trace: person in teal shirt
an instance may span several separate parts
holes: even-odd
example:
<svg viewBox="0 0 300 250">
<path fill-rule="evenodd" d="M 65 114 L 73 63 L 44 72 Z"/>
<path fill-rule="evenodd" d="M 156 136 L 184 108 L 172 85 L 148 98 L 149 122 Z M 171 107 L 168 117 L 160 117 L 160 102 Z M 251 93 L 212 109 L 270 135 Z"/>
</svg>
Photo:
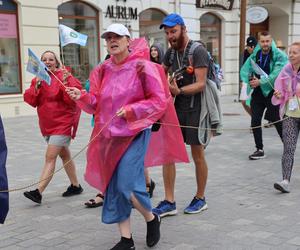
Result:
<svg viewBox="0 0 300 250">
<path fill-rule="evenodd" d="M 262 32 L 260 36 L 258 45 L 241 68 L 240 74 L 242 82 L 247 83 L 247 94 L 252 96 L 250 105 L 252 113 L 251 116 L 251 127 L 257 127 L 252 130 L 256 147 L 256 151 L 252 154 L 248 156 L 250 160 L 264 159 L 265 155 L 263 148 L 263 146 L 261 123 L 265 108 L 268 112 L 268 120 L 272 122 L 280 120 L 279 113 L 279 107 L 272 104 L 271 100 L 274 90 L 274 83 L 278 75 L 282 69 L 287 63 L 287 55 L 276 47 L 276 45 L 271 36 L 268 32 Z M 268 76 L 266 77 L 260 75 L 253 67 L 253 62 L 261 68 Z M 280 122 L 274 124 L 279 135 L 282 139 L 282 123 Z"/>
</svg>

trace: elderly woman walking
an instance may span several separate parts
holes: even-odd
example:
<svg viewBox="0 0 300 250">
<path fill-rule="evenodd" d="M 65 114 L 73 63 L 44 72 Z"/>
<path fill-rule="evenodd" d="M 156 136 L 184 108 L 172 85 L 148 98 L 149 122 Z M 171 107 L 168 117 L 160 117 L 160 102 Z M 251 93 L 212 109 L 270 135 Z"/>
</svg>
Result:
<svg viewBox="0 0 300 250">
<path fill-rule="evenodd" d="M 107 48 L 111 58 L 95 68 L 90 76 L 91 89 L 89 93 L 71 87 L 66 90 L 82 109 L 95 115 L 95 123 L 87 154 L 87 167 L 85 178 L 90 184 L 104 193 L 104 201 L 102 213 L 102 221 L 108 224 L 117 223 L 122 239 L 111 249 L 118 250 L 135 249 L 134 242 L 131 234 L 130 215 L 133 207 L 143 215 L 147 225 L 147 231 L 146 240 L 147 246 L 152 247 L 157 244 L 160 238 L 160 217 L 152 213 L 152 209 L 150 199 L 146 189 L 144 170 L 145 155 L 150 141 L 151 125 L 164 116 L 171 100 L 163 70 L 160 65 L 155 66 L 149 59 L 149 47 L 144 39 L 130 40 L 130 33 L 124 25 L 115 23 L 109 26 L 101 37 L 106 40 Z M 179 139 L 177 144 L 184 145 L 183 141 Z M 185 155 L 185 148 L 182 152 L 175 155 Z M 157 153 L 155 159 L 160 157 Z M 175 116 L 174 107 L 172 111 Z M 159 143 L 156 148 L 160 148 Z"/>
</svg>

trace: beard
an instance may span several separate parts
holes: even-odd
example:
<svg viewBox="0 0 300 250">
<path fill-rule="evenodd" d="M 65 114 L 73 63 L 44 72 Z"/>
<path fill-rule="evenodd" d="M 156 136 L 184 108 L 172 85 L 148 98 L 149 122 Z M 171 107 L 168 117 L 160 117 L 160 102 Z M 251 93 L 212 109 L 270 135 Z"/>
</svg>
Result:
<svg viewBox="0 0 300 250">
<path fill-rule="evenodd" d="M 271 45 L 269 46 L 267 45 L 262 47 L 262 51 L 265 53 L 268 53 L 271 49 Z"/>
<path fill-rule="evenodd" d="M 178 38 L 177 39 L 173 39 L 170 41 L 169 42 L 172 48 L 176 50 L 179 50 L 184 47 L 184 35 L 181 29 L 181 32 Z"/>
</svg>

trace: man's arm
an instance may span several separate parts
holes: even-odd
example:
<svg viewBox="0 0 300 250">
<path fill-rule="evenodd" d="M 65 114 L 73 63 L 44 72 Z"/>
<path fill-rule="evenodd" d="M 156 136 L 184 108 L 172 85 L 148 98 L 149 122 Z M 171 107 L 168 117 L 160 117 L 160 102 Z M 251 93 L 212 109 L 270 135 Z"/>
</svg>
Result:
<svg viewBox="0 0 300 250">
<path fill-rule="evenodd" d="M 195 82 L 189 85 L 185 86 L 181 88 L 181 91 L 179 90 L 182 94 L 191 95 L 201 92 L 205 87 L 206 83 L 207 73 L 208 69 L 205 67 L 200 67 L 202 68 L 198 68 L 194 69 L 194 72 L 196 80 Z"/>
</svg>

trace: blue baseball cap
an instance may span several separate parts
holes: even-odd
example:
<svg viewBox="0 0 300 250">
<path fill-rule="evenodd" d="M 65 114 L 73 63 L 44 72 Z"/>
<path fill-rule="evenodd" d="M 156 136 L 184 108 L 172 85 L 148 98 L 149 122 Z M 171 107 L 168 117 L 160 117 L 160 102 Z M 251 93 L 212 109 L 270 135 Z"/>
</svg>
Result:
<svg viewBox="0 0 300 250">
<path fill-rule="evenodd" d="M 163 19 L 162 23 L 159 28 L 161 29 L 165 27 L 165 26 L 169 27 L 173 27 L 177 25 L 185 25 L 183 18 L 179 15 L 175 13 L 172 13 L 168 15 Z"/>
</svg>

